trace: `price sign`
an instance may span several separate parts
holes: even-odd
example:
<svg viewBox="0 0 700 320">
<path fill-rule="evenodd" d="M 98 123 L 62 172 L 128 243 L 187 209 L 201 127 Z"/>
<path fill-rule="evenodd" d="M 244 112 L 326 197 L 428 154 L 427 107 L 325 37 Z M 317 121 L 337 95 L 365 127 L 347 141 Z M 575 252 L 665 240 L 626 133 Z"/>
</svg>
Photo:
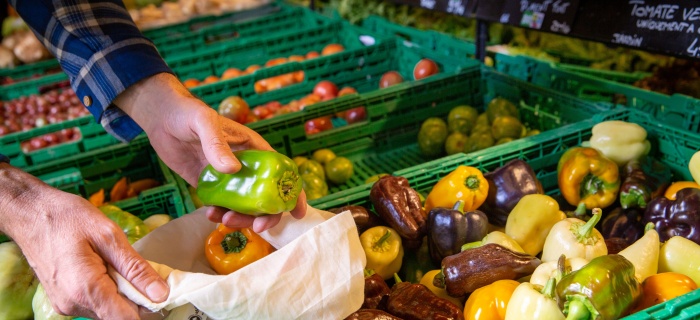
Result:
<svg viewBox="0 0 700 320">
<path fill-rule="evenodd" d="M 477 0 L 395 0 L 395 2 L 420 7 L 429 10 L 443 12 L 465 17 L 472 17 Z"/>
<path fill-rule="evenodd" d="M 577 11 L 579 4 L 579 0 L 502 0 L 498 1 L 480 1 L 477 10 L 477 17 L 490 21 L 533 29 L 564 34 L 569 34 L 576 18 Z"/>
<path fill-rule="evenodd" d="M 609 43 L 617 44 L 676 55 L 681 55 L 693 57 L 700 57 L 700 2 L 691 0 L 668 0 L 664 1 L 642 0 L 608 1 L 596 0 L 589 0 L 582 6 L 574 32 L 588 38 Z"/>
</svg>

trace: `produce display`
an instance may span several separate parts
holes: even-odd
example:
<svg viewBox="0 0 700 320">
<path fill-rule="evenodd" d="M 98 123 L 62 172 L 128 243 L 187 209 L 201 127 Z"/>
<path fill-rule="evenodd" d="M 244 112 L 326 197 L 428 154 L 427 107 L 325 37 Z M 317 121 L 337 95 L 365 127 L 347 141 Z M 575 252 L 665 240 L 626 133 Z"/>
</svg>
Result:
<svg viewBox="0 0 700 320">
<path fill-rule="evenodd" d="M 284 64 L 288 62 L 299 62 L 344 51 L 344 47 L 339 44 L 329 44 L 322 49 L 320 54 L 315 51 L 310 51 L 303 56 L 299 55 L 294 55 L 287 57 L 274 58 L 267 61 L 263 66 L 255 65 L 251 65 L 242 70 L 235 68 L 230 68 L 224 71 L 219 77 L 212 75 L 202 80 L 190 78 L 183 81 L 184 85 L 189 88 L 238 77 L 254 73 L 258 69 Z M 282 75 L 258 81 L 255 85 L 255 89 L 256 93 L 261 93 L 282 88 L 304 80 L 304 71 L 299 71 L 294 73 Z"/>
<path fill-rule="evenodd" d="M 101 189 L 97 192 L 91 195 L 88 199 L 92 204 L 99 207 L 108 202 L 106 200 L 110 202 L 114 202 L 138 196 L 141 192 L 162 185 L 159 181 L 150 178 L 134 181 L 130 181 L 125 177 L 121 177 L 111 188 L 109 192 L 109 199 L 106 199 L 105 190 Z"/>
<path fill-rule="evenodd" d="M 329 184 L 334 185 L 341 185 L 347 182 L 353 175 L 353 163 L 348 159 L 344 157 L 338 156 L 332 151 L 328 149 L 319 149 L 314 152 L 311 159 L 301 156 L 294 157 L 294 161 L 299 167 L 299 172 L 301 176 L 303 188 L 306 194 L 307 200 L 314 200 L 325 196 L 329 194 Z"/>
<path fill-rule="evenodd" d="M 509 142 L 525 137 L 541 133 L 536 129 L 528 130 L 520 121 L 518 108 L 511 102 L 503 98 L 494 98 L 488 105 L 485 112 L 480 115 L 475 108 L 468 106 L 458 106 L 451 110 L 447 119 L 447 124 L 442 118 L 430 118 L 425 120 L 422 125 L 418 137 L 418 142 L 421 152 L 427 157 L 437 157 L 445 154 L 449 155 L 462 152 L 468 153 Z"/>
<path fill-rule="evenodd" d="M 665 164 L 648 155 L 650 142 L 643 127 L 623 121 L 605 121 L 593 126 L 590 145 L 601 146 L 601 150 L 586 146 L 573 147 L 565 151 L 558 160 L 557 173 L 560 196 L 547 196 L 528 162 L 516 159 L 493 171 L 483 173 L 477 168 L 460 165 L 437 182 L 423 202 L 405 177 L 384 176 L 374 183 L 369 194 L 370 207 L 352 208 L 368 260 L 364 306 L 348 319 L 359 319 L 361 314 L 391 314 L 386 318 L 419 319 L 416 314 L 428 315 L 447 310 L 457 310 L 456 319 L 479 319 L 490 314 L 502 319 L 518 319 L 530 314 L 542 319 L 617 319 L 697 289 L 698 271 L 695 263 L 675 255 L 685 250 L 689 253 L 700 250 L 700 240 L 694 231 L 695 214 L 688 213 L 689 205 L 700 193 L 692 181 L 676 181 L 690 187 L 675 190 L 675 200 L 665 197 L 671 174 Z M 375 301 L 390 301 L 394 289 L 386 289 L 402 284 L 395 274 L 409 276 L 413 285 L 433 293 L 424 297 L 424 303 L 393 306 Z M 416 270 L 414 259 L 427 259 L 431 262 Z M 669 289 L 660 289 L 659 282 L 667 278 Z M 439 310 L 429 306 L 435 304 L 452 306 Z M 625 146 L 629 149 L 604 148 L 611 145 Z M 695 173 L 698 156 L 690 166 Z M 612 134 L 608 129 L 612 127 L 622 129 Z M 486 206 L 491 198 L 501 200 Z M 370 229 L 368 216 L 374 215 Z M 338 212 L 352 207 L 332 210 Z"/>
<path fill-rule="evenodd" d="M 677 59 L 672 64 L 657 68 L 651 76 L 639 80 L 633 84 L 643 89 L 662 93 L 670 95 L 678 93 L 690 96 L 696 98 L 700 98 L 700 62 Z"/>
<path fill-rule="evenodd" d="M 60 123 L 64 121 L 86 116 L 90 114 L 72 89 L 66 88 L 64 89 L 54 90 L 41 94 L 36 94 L 2 102 L 2 113 L 0 117 L 2 121 L 0 125 L 0 137 L 11 133 L 25 131 L 44 126 L 49 124 Z M 60 132 L 60 136 L 55 135 L 44 137 L 45 145 L 35 142 L 28 151 L 45 147 L 58 141 L 68 141 L 73 140 L 75 134 L 80 132 L 70 131 Z"/>
</svg>

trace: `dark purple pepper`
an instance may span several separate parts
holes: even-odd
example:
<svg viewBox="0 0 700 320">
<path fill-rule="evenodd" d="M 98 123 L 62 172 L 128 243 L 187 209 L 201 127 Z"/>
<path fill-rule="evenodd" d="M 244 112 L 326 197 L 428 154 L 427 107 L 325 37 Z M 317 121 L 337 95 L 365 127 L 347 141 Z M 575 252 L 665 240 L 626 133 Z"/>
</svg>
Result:
<svg viewBox="0 0 700 320">
<path fill-rule="evenodd" d="M 385 309 L 386 300 L 391 290 L 382 277 L 372 271 L 365 270 L 365 288 L 364 290 L 365 298 L 361 309 Z"/>
<path fill-rule="evenodd" d="M 461 246 L 467 243 L 478 241 L 485 237 L 488 232 L 488 220 L 486 216 L 483 212 L 476 210 L 475 211 L 463 212 L 464 202 L 458 201 L 453 209 L 443 208 L 435 208 L 430 211 L 427 222 L 429 251 L 431 258 L 435 264 L 440 264 L 443 258 L 461 251 Z"/>
<path fill-rule="evenodd" d="M 490 173 L 483 174 L 489 184 L 489 190 L 487 198 L 480 208 L 487 216 L 490 223 L 499 226 L 505 226 L 506 221 L 509 214 L 522 197 L 529 194 L 544 194 L 543 188 L 532 168 L 523 160 L 516 159 Z"/>
<path fill-rule="evenodd" d="M 620 196 L 619 198 L 622 208 L 645 208 L 651 200 L 661 196 L 670 182 L 671 176 L 670 168 L 662 163 L 654 160 L 650 157 L 643 157 L 645 158 L 629 161 L 621 170 L 624 177 L 620 189 Z"/>
<path fill-rule="evenodd" d="M 645 212 L 643 224 L 650 222 L 654 223 L 655 229 L 658 233 L 662 242 L 666 241 L 674 236 L 681 236 L 700 244 L 700 189 L 690 188 L 680 190 L 676 194 L 676 200 L 670 200 L 664 197 L 657 198 L 650 203 Z"/>
<path fill-rule="evenodd" d="M 642 221 L 645 212 L 642 209 L 636 208 L 623 209 L 618 207 L 608 214 L 604 218 L 600 225 L 600 231 L 605 239 L 612 238 L 621 238 L 625 239 L 627 243 L 633 243 L 643 236 L 645 224 Z"/>
</svg>

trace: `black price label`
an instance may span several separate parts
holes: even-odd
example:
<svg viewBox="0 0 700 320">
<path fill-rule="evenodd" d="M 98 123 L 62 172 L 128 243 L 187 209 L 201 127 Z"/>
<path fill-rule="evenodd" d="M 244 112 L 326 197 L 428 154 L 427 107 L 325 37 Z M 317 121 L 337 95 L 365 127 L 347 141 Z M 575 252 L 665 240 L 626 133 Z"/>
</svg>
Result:
<svg viewBox="0 0 700 320">
<path fill-rule="evenodd" d="M 574 32 L 579 35 L 600 41 L 617 44 L 676 55 L 683 55 L 693 57 L 700 57 L 700 2 L 692 0 L 672 0 L 661 1 L 639 0 L 611 1 L 594 0 L 596 1 L 585 1 L 585 5 L 581 9 Z"/>
<path fill-rule="evenodd" d="M 570 33 L 577 14 L 579 4 L 579 0 L 503 0 L 499 1 L 480 1 L 477 10 L 477 16 L 483 19 L 495 22 L 545 31 L 566 34 Z"/>
</svg>

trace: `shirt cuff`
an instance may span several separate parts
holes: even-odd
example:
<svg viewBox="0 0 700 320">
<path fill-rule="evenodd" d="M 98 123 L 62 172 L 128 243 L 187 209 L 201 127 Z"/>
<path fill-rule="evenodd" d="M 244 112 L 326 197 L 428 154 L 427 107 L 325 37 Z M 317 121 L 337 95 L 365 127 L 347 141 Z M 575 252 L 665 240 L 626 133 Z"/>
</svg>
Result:
<svg viewBox="0 0 700 320">
<path fill-rule="evenodd" d="M 98 122 L 111 134 L 121 141 L 127 142 L 139 135 L 142 131 L 138 124 L 115 105 L 111 103 L 118 95 L 132 85 L 141 80 L 160 73 L 173 73 L 159 54 L 151 42 L 145 38 L 132 38 L 114 44 L 93 54 L 85 66 L 81 68 L 79 74 L 72 80 L 74 91 Z"/>
</svg>

